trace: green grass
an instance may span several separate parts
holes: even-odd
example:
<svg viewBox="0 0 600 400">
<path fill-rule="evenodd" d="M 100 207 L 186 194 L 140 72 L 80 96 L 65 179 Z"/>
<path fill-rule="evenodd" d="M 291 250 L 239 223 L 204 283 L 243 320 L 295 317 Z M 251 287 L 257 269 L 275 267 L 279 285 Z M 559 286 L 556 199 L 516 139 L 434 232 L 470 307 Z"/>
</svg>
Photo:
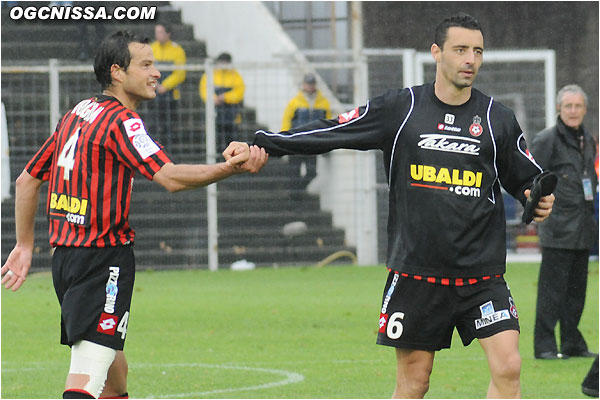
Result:
<svg viewBox="0 0 600 400">
<path fill-rule="evenodd" d="M 128 390 L 133 397 L 242 398 L 388 398 L 392 394 L 395 377 L 395 356 L 392 348 L 375 345 L 381 295 L 387 272 L 383 267 L 347 267 L 261 269 L 241 272 L 223 271 L 148 271 L 138 273 L 125 351 L 130 365 Z M 1 394 L 2 398 L 37 398 L 60 397 L 69 364 L 69 348 L 59 345 L 59 310 L 49 273 L 33 274 L 17 293 L 2 290 L 2 361 Z M 538 264 L 510 264 L 507 277 L 518 308 L 521 324 L 520 348 L 523 360 L 522 379 L 523 398 L 584 398 L 579 387 L 593 360 L 577 358 L 554 361 L 534 360 L 533 355 L 533 332 Z M 437 353 L 428 398 L 485 398 L 489 376 L 483 352 L 476 342 L 465 348 L 456 335 L 451 349 Z M 598 265 L 591 262 L 586 306 L 580 326 L 591 350 L 598 351 Z"/>
</svg>

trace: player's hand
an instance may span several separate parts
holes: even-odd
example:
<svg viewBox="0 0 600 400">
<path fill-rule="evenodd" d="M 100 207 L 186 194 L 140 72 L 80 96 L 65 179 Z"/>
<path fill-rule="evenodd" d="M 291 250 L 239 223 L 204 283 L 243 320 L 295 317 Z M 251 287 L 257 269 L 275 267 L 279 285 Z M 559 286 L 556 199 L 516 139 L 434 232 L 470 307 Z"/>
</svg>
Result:
<svg viewBox="0 0 600 400">
<path fill-rule="evenodd" d="M 10 254 L 5 263 L 0 270 L 2 277 L 0 283 L 5 286 L 6 289 L 12 289 L 12 291 L 18 290 L 25 281 L 31 265 L 32 255 L 32 249 L 25 248 L 17 244 Z"/>
<path fill-rule="evenodd" d="M 553 205 L 555 198 L 556 197 L 552 194 L 545 196 L 541 197 L 539 202 L 537 206 L 534 210 L 534 216 L 533 220 L 537 222 L 541 222 L 545 220 L 551 214 Z M 526 198 L 529 198 L 531 191 L 529 188 L 524 191 Z"/>
<path fill-rule="evenodd" d="M 247 161 L 250 157 L 250 148 L 247 143 L 232 141 L 228 146 L 223 152 L 222 154 L 228 165 L 232 167 L 236 167 L 241 165 Z"/>
<path fill-rule="evenodd" d="M 268 155 L 265 150 L 255 145 L 249 147 L 246 143 L 236 142 L 231 142 L 227 149 L 222 153 L 228 165 L 233 167 L 235 173 L 257 173 L 266 163 L 268 159 Z"/>
<path fill-rule="evenodd" d="M 250 156 L 248 160 L 238 167 L 244 172 L 255 173 L 259 172 L 262 167 L 267 163 L 268 159 L 268 154 L 263 147 L 261 148 L 255 145 L 250 147 Z"/>
</svg>

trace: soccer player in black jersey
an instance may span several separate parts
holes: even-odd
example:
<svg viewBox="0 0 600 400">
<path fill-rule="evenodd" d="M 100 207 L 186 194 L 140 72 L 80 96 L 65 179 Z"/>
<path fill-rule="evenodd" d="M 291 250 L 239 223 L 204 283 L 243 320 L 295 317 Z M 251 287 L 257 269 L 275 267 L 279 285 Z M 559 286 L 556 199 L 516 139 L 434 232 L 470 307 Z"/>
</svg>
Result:
<svg viewBox="0 0 600 400">
<path fill-rule="evenodd" d="M 104 39 L 93 62 L 96 77 L 102 88 L 102 94 L 82 101 L 63 116 L 54 132 L 31 160 L 16 181 L 16 225 L 17 243 L 1 270 L 3 276 L 1 282 L 7 289 L 18 290 L 25 281 L 31 263 L 34 240 L 34 222 L 41 184 L 49 180 L 49 190 L 47 210 L 51 245 L 55 248 L 52 264 L 54 286 L 61 306 L 61 343 L 71 346 L 71 364 L 62 398 L 127 397 L 127 363 L 123 352 L 135 272 L 135 265 L 132 248 L 134 233 L 128 221 L 133 175 L 138 173 L 173 192 L 201 187 L 239 173 L 259 171 L 268 159 L 264 149 L 233 141 L 223 153 L 228 161 L 211 165 L 175 165 L 161 145 L 148 136 L 143 122 L 135 111 L 140 102 L 155 98 L 160 73 L 154 65 L 154 56 L 148 41 L 127 32 L 119 32 Z"/>
<path fill-rule="evenodd" d="M 422 398 L 428 390 L 435 352 L 450 347 L 454 327 L 458 330 L 464 346 L 477 338 L 487 357 L 491 378 L 487 393 L 488 397 L 512 398 L 520 396 L 520 378 L 521 360 L 518 349 L 519 329 L 517 308 L 503 276 L 506 268 L 506 224 L 500 186 L 524 204 L 534 178 L 543 172 L 527 149 L 522 131 L 512 111 L 472 87 L 483 59 L 484 43 L 481 27 L 475 19 L 465 14 L 459 14 L 443 21 L 437 28 L 431 52 L 436 62 L 436 82 L 410 88 L 392 90 L 351 111 L 329 120 L 320 120 L 280 133 L 257 131 L 254 143 L 266 149 L 270 155 L 303 154 L 319 154 L 340 148 L 363 150 L 377 149 L 382 151 L 389 189 L 388 246 L 387 266 L 390 271 L 383 295 L 377 343 L 397 348 L 397 378 L 394 398 Z M 543 221 L 551 212 L 554 196 L 543 196 L 535 210 L 535 221 Z"/>
</svg>

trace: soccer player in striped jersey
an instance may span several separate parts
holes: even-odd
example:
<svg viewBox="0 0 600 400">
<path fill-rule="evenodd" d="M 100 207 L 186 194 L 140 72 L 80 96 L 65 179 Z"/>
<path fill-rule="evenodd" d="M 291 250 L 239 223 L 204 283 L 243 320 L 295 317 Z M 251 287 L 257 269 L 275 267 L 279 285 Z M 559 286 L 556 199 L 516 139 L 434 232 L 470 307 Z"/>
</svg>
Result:
<svg viewBox="0 0 600 400">
<path fill-rule="evenodd" d="M 103 94 L 83 100 L 63 116 L 56 129 L 30 161 L 16 181 L 16 227 L 17 243 L 1 270 L 3 286 L 16 292 L 24 282 L 31 264 L 34 241 L 34 222 L 41 184 L 49 182 L 47 209 L 51 245 L 56 248 L 52 263 L 53 281 L 61 307 L 61 343 L 71 346 L 71 364 L 62 398 L 127 397 L 127 363 L 123 351 L 135 272 L 135 265 L 132 247 L 135 235 L 128 222 L 133 176 L 137 173 L 173 192 L 201 187 L 239 173 L 259 171 L 268 159 L 264 149 L 233 141 L 223 153 L 227 161 L 211 165 L 175 165 L 163 147 L 149 136 L 140 117 L 135 111 L 142 101 L 154 99 L 160 74 L 154 64 L 154 56 L 147 40 L 126 32 L 117 32 L 103 41 L 95 57 L 94 70 Z"/>
</svg>

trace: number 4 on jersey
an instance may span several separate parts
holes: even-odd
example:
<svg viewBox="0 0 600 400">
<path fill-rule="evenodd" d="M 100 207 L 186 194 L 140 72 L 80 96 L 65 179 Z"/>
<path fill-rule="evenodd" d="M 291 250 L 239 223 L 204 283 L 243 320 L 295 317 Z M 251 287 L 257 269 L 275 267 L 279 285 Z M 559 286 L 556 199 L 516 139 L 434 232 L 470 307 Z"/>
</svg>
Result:
<svg viewBox="0 0 600 400">
<path fill-rule="evenodd" d="M 62 167 L 64 170 L 63 179 L 68 182 L 70 178 L 70 173 L 74 167 L 75 152 L 77 145 L 78 138 L 80 133 L 80 128 L 78 128 L 76 132 L 71 136 L 65 144 L 58 158 L 57 162 L 57 166 Z"/>
</svg>

